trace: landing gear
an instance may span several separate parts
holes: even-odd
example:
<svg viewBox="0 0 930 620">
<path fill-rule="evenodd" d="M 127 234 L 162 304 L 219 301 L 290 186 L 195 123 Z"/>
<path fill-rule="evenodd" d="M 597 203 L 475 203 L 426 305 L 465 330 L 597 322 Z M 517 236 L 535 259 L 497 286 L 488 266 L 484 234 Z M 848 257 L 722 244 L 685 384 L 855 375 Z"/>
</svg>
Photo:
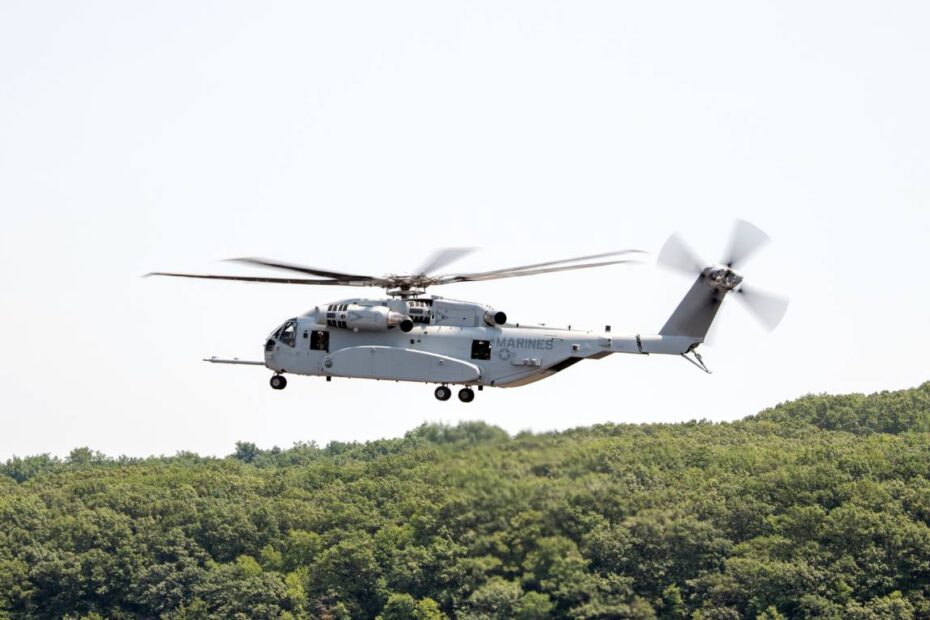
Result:
<svg viewBox="0 0 930 620">
<path fill-rule="evenodd" d="M 437 399 L 441 401 L 447 401 L 451 398 L 452 392 L 450 388 L 444 385 L 436 388 L 434 394 Z M 475 397 L 474 391 L 468 387 L 463 387 L 458 393 L 459 400 L 464 403 L 469 403 L 473 401 Z"/>
<path fill-rule="evenodd" d="M 286 378 L 282 375 L 276 375 L 271 376 L 270 383 L 271 387 L 276 390 L 282 390 L 286 387 L 287 383 Z"/>
</svg>

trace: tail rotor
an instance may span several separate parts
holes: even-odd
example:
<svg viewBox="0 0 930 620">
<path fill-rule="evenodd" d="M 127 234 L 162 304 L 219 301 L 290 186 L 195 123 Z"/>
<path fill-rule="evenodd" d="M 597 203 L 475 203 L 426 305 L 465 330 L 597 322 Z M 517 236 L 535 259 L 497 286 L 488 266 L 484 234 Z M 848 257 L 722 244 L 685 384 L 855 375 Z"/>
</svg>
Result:
<svg viewBox="0 0 930 620">
<path fill-rule="evenodd" d="M 736 269 L 761 248 L 771 241 L 770 237 L 763 231 L 754 225 L 743 220 L 735 219 L 728 252 L 722 264 L 732 269 Z"/>
<path fill-rule="evenodd" d="M 657 259 L 657 263 L 665 267 L 691 275 L 698 275 L 702 273 L 705 263 L 699 259 L 692 249 L 687 245 L 676 232 L 666 242 L 660 251 Z"/>
<path fill-rule="evenodd" d="M 697 277 L 695 284 L 675 313 L 660 333 L 691 336 L 703 341 L 720 305 L 727 293 L 733 292 L 745 305 L 753 316 L 768 330 L 774 330 L 785 315 L 788 305 L 788 299 L 745 285 L 743 274 L 736 270 L 770 241 L 769 236 L 755 225 L 742 220 L 735 220 L 728 249 L 720 264 L 708 265 L 676 234 L 671 235 L 660 252 L 656 264 Z"/>
<path fill-rule="evenodd" d="M 789 301 L 782 297 L 758 290 L 754 287 L 749 287 L 742 285 L 736 292 L 737 298 L 743 302 L 757 320 L 770 331 L 774 330 L 780 323 L 786 313 Z"/>
</svg>

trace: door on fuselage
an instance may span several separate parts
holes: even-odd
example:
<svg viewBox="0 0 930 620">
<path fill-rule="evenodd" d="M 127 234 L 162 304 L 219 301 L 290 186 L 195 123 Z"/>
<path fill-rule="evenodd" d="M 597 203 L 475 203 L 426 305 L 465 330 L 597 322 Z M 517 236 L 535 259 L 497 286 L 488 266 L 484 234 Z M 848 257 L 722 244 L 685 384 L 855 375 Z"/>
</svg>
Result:
<svg viewBox="0 0 930 620">
<path fill-rule="evenodd" d="M 300 345 L 306 348 L 307 369 L 309 373 L 317 374 L 321 372 L 323 360 L 330 351 L 330 331 L 322 330 L 305 329 L 303 333 L 304 344 Z"/>
</svg>

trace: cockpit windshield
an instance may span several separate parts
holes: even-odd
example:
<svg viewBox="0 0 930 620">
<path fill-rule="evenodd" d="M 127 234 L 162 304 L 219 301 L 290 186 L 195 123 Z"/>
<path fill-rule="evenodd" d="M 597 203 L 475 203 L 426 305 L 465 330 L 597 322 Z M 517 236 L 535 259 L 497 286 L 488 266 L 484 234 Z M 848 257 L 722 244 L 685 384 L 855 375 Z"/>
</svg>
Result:
<svg viewBox="0 0 930 620">
<path fill-rule="evenodd" d="M 278 338 L 280 342 L 288 346 L 293 347 L 296 345 L 296 339 L 297 325 L 296 320 L 290 320 L 282 327 Z"/>
</svg>

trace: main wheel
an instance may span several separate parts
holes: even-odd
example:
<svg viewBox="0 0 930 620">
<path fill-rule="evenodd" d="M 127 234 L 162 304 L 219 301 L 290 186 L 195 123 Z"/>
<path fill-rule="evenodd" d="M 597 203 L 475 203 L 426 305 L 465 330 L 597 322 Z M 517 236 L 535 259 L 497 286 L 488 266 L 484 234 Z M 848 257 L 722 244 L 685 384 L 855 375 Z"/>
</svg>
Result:
<svg viewBox="0 0 930 620">
<path fill-rule="evenodd" d="M 467 387 L 460 389 L 458 396 L 459 400 L 465 403 L 468 403 L 473 401 L 475 397 L 475 394 L 473 390 Z"/>
<path fill-rule="evenodd" d="M 450 399 L 451 395 L 451 391 L 448 387 L 444 386 L 440 386 L 435 389 L 434 394 L 437 399 L 441 401 L 446 401 Z"/>
<path fill-rule="evenodd" d="M 273 389 L 278 390 L 282 390 L 286 387 L 287 383 L 286 378 L 282 375 L 273 375 L 270 380 L 270 384 Z"/>
</svg>

